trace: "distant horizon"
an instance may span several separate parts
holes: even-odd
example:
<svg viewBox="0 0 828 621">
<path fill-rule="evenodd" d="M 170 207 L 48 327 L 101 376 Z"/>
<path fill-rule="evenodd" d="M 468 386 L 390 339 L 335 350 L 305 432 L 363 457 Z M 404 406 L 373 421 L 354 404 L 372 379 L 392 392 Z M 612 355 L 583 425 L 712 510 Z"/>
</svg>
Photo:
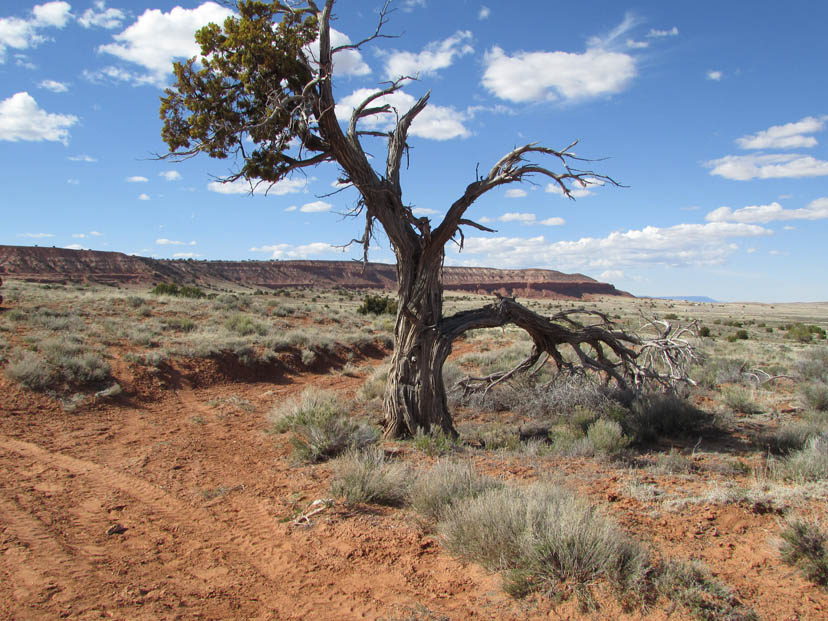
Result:
<svg viewBox="0 0 828 621">
<path fill-rule="evenodd" d="M 487 269 L 502 271 L 517 271 L 538 270 L 556 272 L 571 276 L 576 275 L 584 276 L 600 283 L 612 285 L 615 289 L 629 294 L 638 299 L 672 300 L 699 303 L 730 304 L 828 304 L 828 300 L 783 300 L 770 302 L 757 300 L 719 300 L 706 295 L 683 295 L 679 294 L 661 295 L 637 294 L 622 288 L 610 281 L 601 280 L 579 272 L 571 272 L 541 267 L 511 268 L 501 268 L 486 266 L 464 265 L 447 265 L 446 267 L 458 268 Z M 30 245 L 10 244 L 0 244 L 2 246 L 25 248 L 40 248 L 70 251 L 82 251 L 114 253 L 160 261 L 179 262 L 195 261 L 200 262 L 259 262 L 263 263 L 272 262 L 351 263 L 359 263 L 359 259 L 273 259 L 250 258 L 246 259 L 185 258 L 160 258 L 152 257 L 110 249 L 102 250 L 64 248 L 34 244 Z M 397 265 L 393 262 L 375 261 L 369 261 L 369 264 L 392 266 Z M 8 277 L 13 275 L 0 271 L 2 275 Z"/>
</svg>

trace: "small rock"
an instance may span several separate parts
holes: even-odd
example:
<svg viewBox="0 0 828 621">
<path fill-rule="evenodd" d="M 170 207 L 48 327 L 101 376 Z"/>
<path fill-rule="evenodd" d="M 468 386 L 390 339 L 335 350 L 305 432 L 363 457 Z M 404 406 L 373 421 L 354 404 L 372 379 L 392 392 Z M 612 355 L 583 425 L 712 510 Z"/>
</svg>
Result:
<svg viewBox="0 0 828 621">
<path fill-rule="evenodd" d="M 109 536 L 126 532 L 127 528 L 122 525 L 118 523 L 111 526 L 106 530 L 105 535 Z"/>
</svg>

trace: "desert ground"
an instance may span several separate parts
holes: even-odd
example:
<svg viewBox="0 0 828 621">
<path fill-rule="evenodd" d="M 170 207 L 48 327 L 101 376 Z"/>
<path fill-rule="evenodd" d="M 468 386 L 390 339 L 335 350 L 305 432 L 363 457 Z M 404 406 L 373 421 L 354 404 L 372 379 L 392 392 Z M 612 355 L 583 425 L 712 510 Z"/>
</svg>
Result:
<svg viewBox="0 0 828 621">
<path fill-rule="evenodd" d="M 682 325 L 696 321 L 704 336 L 692 339 L 700 357 L 690 373 L 696 384 L 675 394 L 620 399 L 585 379 L 557 378 L 545 367 L 532 379 L 516 379 L 482 395 L 449 394 L 459 439 L 427 434 L 407 441 L 381 441 L 383 362 L 391 352 L 394 316 L 357 313 L 364 294 L 347 290 L 209 291 L 206 298 L 150 293 L 149 288 L 35 284 L 6 280 L 0 322 L 0 617 L 6 619 L 543 619 L 823 619 L 828 617 L 828 346 L 828 304 L 716 304 L 611 297 L 584 301 L 529 300 L 530 307 L 546 313 L 579 306 L 602 311 L 630 331 L 654 316 Z M 517 364 L 532 345 L 520 330 L 476 331 L 457 343 L 444 372 L 449 386 L 465 375 L 482 375 Z M 559 524 L 571 524 L 575 539 L 544 539 L 544 549 L 525 542 L 526 527 L 510 534 L 525 557 L 496 540 L 512 509 L 531 498 L 552 498 Z M 482 296 L 449 294 L 448 310 L 488 303 Z M 448 493 L 438 483 L 453 477 L 466 481 Z M 628 556 L 611 567 L 605 560 L 619 553 L 619 541 Z"/>
</svg>

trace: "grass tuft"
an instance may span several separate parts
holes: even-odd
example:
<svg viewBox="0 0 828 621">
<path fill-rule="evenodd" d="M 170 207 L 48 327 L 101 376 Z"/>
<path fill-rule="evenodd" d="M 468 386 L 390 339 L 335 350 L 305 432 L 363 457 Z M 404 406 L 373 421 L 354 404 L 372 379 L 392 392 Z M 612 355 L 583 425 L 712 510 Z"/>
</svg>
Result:
<svg viewBox="0 0 828 621">
<path fill-rule="evenodd" d="M 359 451 L 350 451 L 334 462 L 334 475 L 331 489 L 334 496 L 343 497 L 348 504 L 369 503 L 392 506 L 400 506 L 406 501 L 410 478 L 409 470 L 404 464 L 389 461 L 381 449 L 374 447 Z"/>
<path fill-rule="evenodd" d="M 781 533 L 782 543 L 780 551 L 783 561 L 800 569 L 807 579 L 824 587 L 828 585 L 828 535 L 822 531 L 818 523 L 795 518 L 788 522 L 787 526 Z"/>
</svg>

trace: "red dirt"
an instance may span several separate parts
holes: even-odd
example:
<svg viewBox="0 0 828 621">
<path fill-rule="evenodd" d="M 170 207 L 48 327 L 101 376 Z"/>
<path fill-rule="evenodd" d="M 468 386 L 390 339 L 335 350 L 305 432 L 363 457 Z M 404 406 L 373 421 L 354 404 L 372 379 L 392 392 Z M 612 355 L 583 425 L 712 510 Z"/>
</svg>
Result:
<svg viewBox="0 0 828 621">
<path fill-rule="evenodd" d="M 685 612 L 664 601 L 645 613 L 623 611 L 611 593 L 597 590 L 598 612 L 580 612 L 575 597 L 559 605 L 540 597 L 517 602 L 503 593 L 499 577 L 454 559 L 406 511 L 369 506 L 349 508 L 337 503 L 312 517 L 310 526 L 295 526 L 292 521 L 316 500 L 329 497 L 330 468 L 294 464 L 286 435 L 268 435 L 266 415 L 271 406 L 299 393 L 308 384 L 333 389 L 351 398 L 363 379 L 334 375 L 284 375 L 279 382 L 229 381 L 207 363 L 178 369 L 177 382 L 142 377 L 130 364 L 113 365 L 118 381 L 151 399 L 123 396 L 117 404 L 93 404 L 74 413 L 63 412 L 47 398 L 20 389 L 0 379 L 0 619 L 105 618 L 132 619 L 387 619 L 684 618 Z M 779 530 L 776 516 L 754 513 L 742 506 L 696 506 L 651 517 L 621 490 L 636 474 L 591 460 L 522 461 L 493 456 L 477 458 L 481 469 L 513 479 L 533 479 L 565 472 L 568 483 L 604 506 L 623 526 L 666 558 L 700 558 L 765 619 L 824 619 L 828 613 L 828 596 L 781 562 L 771 540 Z M 683 486 L 682 478 L 652 475 L 663 488 Z M 229 397 L 250 401 L 246 408 Z"/>
</svg>

